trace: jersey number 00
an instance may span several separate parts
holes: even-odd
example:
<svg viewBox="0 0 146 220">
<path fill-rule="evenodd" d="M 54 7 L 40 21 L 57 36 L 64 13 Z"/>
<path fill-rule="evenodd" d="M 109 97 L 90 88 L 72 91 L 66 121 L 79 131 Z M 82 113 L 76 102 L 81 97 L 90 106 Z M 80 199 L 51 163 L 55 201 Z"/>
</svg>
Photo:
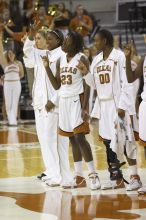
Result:
<svg viewBox="0 0 146 220">
<path fill-rule="evenodd" d="M 109 83 L 110 81 L 110 77 L 108 73 L 104 74 L 100 74 L 99 76 L 99 79 L 101 84 Z"/>
</svg>

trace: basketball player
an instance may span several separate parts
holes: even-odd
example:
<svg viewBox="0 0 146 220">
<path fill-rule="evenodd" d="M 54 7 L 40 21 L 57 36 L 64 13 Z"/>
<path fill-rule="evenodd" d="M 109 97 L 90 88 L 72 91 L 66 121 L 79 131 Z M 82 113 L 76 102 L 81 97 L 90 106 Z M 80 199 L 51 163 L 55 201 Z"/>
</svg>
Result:
<svg viewBox="0 0 146 220">
<path fill-rule="evenodd" d="M 17 118 L 18 112 L 18 108 L 21 91 L 21 84 L 20 79 L 23 78 L 24 74 L 24 70 L 21 62 L 17 60 L 16 61 L 16 56 L 14 51 L 10 50 L 6 51 L 5 55 L 4 52 L 2 40 L 2 33 L 0 33 L 0 52 L 1 56 L 0 59 L 0 63 L 2 66 L 4 70 L 4 94 L 6 110 L 8 121 L 8 125 L 11 126 L 17 126 L 18 123 Z"/>
<path fill-rule="evenodd" d="M 128 82 L 131 83 L 135 81 L 135 80 L 139 78 L 143 75 L 144 79 L 144 84 L 143 91 L 141 95 L 142 99 L 142 101 L 139 107 L 139 136 L 141 144 L 145 147 L 146 145 L 146 57 L 142 59 L 141 60 L 137 66 L 138 67 L 134 70 L 136 71 L 132 71 L 130 60 L 132 48 L 131 44 L 130 44 L 125 47 L 126 65 L 126 71 Z M 138 191 L 141 195 L 142 194 L 146 193 L 146 187 L 143 187 L 138 190 Z"/>
<path fill-rule="evenodd" d="M 58 118 L 57 99 L 58 95 L 52 86 L 48 78 L 40 55 L 46 54 L 47 44 L 48 30 L 38 30 L 34 38 L 34 30 L 29 32 L 30 33 L 24 44 L 24 53 L 27 58 L 29 58 L 34 65 L 35 77 L 34 81 L 32 94 L 33 100 L 33 106 L 35 113 L 36 127 L 37 133 L 41 147 L 42 155 L 44 163 L 46 170 L 38 178 L 47 180 L 47 184 L 50 186 L 64 185 L 71 186 L 73 180 L 70 171 L 68 156 L 68 149 L 69 143 L 68 138 L 58 135 Z M 52 49 L 51 53 L 53 54 L 51 68 L 54 68 L 56 61 L 61 54 L 62 53 L 60 45 L 62 45 L 63 37 L 61 32 L 53 32 Z M 35 38 L 35 46 L 34 44 L 34 40 Z"/>
<path fill-rule="evenodd" d="M 54 88 L 57 90 L 59 89 L 59 122 L 60 134 L 63 136 L 68 136 L 72 145 L 74 161 L 75 163 L 75 169 L 78 173 L 82 173 L 82 157 L 83 157 L 88 167 L 89 172 L 90 188 L 91 190 L 100 189 L 100 184 L 99 179 L 94 167 L 93 158 L 90 146 L 85 137 L 85 134 L 89 132 L 89 129 L 87 121 L 87 107 L 89 94 L 83 98 L 85 91 L 89 92 L 88 91 L 86 87 L 84 90 L 83 79 L 82 75 L 77 67 L 78 62 L 81 58 L 86 65 L 89 69 L 89 62 L 81 52 L 83 48 L 83 39 L 79 34 L 74 32 L 70 32 L 66 37 L 63 44 L 62 48 L 65 53 L 61 56 L 57 63 L 57 74 L 55 78 L 49 66 L 49 61 L 47 57 L 43 57 L 44 65 L 46 69 L 49 78 Z"/>
<path fill-rule="evenodd" d="M 111 146 L 114 141 L 113 131 L 118 127 L 118 123 L 121 123 L 125 118 L 128 113 L 133 114 L 134 108 L 132 107 L 133 103 L 130 99 L 129 92 L 129 84 L 127 83 L 125 69 L 125 58 L 124 53 L 120 51 L 113 48 L 113 36 L 109 31 L 105 30 L 100 30 L 96 36 L 95 41 L 97 49 L 102 52 L 96 56 L 92 63 L 91 68 L 91 74 L 88 70 L 84 64 L 80 60 L 78 67 L 84 76 L 86 81 L 91 87 L 96 88 L 98 97 L 100 110 L 99 127 L 99 135 L 102 137 L 104 145 L 106 146 L 107 162 L 109 167 L 110 177 L 110 182 L 102 188 L 104 189 L 117 188 L 121 188 L 125 187 L 122 173 L 119 166 L 121 166 L 117 152 L 122 150 L 119 146 L 119 141 L 116 146 L 117 150 L 113 150 Z M 137 174 L 136 153 L 130 155 L 127 149 L 123 149 L 123 154 L 125 150 L 125 155 L 128 162 L 130 168 L 131 174 L 130 184 L 128 185 L 127 190 L 134 190 L 141 187 L 140 177 Z M 132 153 L 135 152 L 135 146 L 131 146 L 134 148 Z M 117 136 L 122 136 L 118 131 Z M 122 147 L 124 148 L 124 142 Z"/>
</svg>

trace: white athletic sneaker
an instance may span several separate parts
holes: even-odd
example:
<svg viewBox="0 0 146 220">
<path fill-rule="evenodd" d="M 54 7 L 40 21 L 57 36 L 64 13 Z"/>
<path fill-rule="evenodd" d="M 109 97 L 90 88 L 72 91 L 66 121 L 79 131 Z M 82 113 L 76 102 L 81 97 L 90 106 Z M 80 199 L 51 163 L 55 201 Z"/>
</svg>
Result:
<svg viewBox="0 0 146 220">
<path fill-rule="evenodd" d="M 131 191 L 136 190 L 142 187 L 142 183 L 141 183 L 139 175 L 131 175 L 129 184 L 128 185 L 126 188 L 127 191 Z"/>
<path fill-rule="evenodd" d="M 89 188 L 92 190 L 96 190 L 101 188 L 101 186 L 99 178 L 97 173 L 92 173 L 88 175 L 89 179 Z"/>
<path fill-rule="evenodd" d="M 52 187 L 56 187 L 60 186 L 60 184 L 49 179 L 45 181 L 46 185 Z"/>
<path fill-rule="evenodd" d="M 138 189 L 138 193 L 142 195 L 146 194 L 146 186 L 145 186 L 143 187 L 142 187 Z"/>
<path fill-rule="evenodd" d="M 51 179 L 46 175 L 47 176 L 44 176 L 40 179 L 44 182 L 45 182 Z"/>
<path fill-rule="evenodd" d="M 73 189 L 77 188 L 75 182 L 73 180 L 73 182 L 61 184 L 61 187 L 64 189 Z"/>
<path fill-rule="evenodd" d="M 124 181 L 123 179 L 120 179 L 116 180 L 111 180 L 107 182 L 104 183 L 101 188 L 103 190 L 116 189 L 125 188 Z"/>
</svg>

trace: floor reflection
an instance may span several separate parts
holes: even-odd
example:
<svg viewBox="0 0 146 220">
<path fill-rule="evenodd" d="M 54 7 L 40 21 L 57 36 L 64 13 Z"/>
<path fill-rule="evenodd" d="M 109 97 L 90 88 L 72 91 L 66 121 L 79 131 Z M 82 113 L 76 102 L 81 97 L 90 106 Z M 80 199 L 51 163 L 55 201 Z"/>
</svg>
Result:
<svg viewBox="0 0 146 220">
<path fill-rule="evenodd" d="M 141 199 L 135 194 L 115 194 L 107 195 L 99 194 L 95 195 L 77 196 L 73 196 L 71 192 L 65 192 L 57 190 L 55 191 L 51 190 L 46 192 L 38 194 L 15 193 L 7 192 L 0 192 L 0 196 L 10 197 L 16 200 L 16 204 L 22 208 L 26 209 L 30 211 L 33 211 L 41 213 L 50 214 L 58 217 L 59 220 L 92 220 L 95 218 L 118 219 L 138 219 L 142 215 L 136 214 L 134 210 L 141 209 L 139 210 L 146 209 L 146 196 Z"/>
</svg>

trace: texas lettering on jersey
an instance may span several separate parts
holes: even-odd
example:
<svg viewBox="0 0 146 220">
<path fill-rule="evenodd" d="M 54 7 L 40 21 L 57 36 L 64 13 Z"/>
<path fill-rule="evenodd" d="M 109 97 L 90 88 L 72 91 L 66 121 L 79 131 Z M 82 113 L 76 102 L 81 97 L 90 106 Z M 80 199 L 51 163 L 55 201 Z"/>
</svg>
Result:
<svg viewBox="0 0 146 220">
<path fill-rule="evenodd" d="M 77 68 L 69 67 L 64 67 L 60 68 L 60 73 L 67 73 L 76 74 L 77 72 Z"/>
<path fill-rule="evenodd" d="M 105 71 L 107 71 L 111 72 L 111 66 L 107 65 L 101 65 L 103 66 L 98 66 L 97 69 L 97 73 Z"/>
</svg>

